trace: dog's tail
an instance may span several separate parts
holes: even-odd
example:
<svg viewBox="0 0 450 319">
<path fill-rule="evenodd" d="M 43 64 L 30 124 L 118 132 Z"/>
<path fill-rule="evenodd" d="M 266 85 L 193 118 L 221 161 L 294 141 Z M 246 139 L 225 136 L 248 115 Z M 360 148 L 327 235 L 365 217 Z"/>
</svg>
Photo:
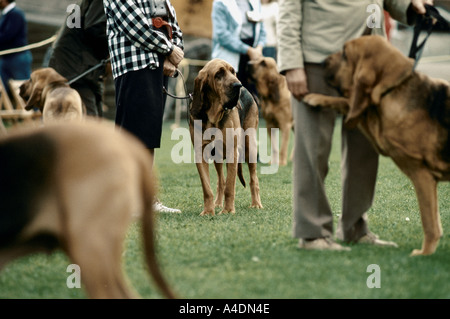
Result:
<svg viewBox="0 0 450 319">
<path fill-rule="evenodd" d="M 244 187 L 244 188 L 246 187 L 246 183 L 244 178 L 243 175 L 242 167 L 242 163 L 238 163 L 238 175 L 239 179 Z"/>
<path fill-rule="evenodd" d="M 149 163 L 144 163 L 145 168 L 144 173 L 145 175 L 143 184 L 144 190 L 143 189 L 144 197 L 144 207 L 142 216 L 144 245 L 146 260 L 150 273 L 159 289 L 166 298 L 175 299 L 176 296 L 168 285 L 161 271 L 156 259 L 156 249 L 154 233 L 154 213 L 153 209 L 154 189 L 152 179 L 153 179 Z"/>
</svg>

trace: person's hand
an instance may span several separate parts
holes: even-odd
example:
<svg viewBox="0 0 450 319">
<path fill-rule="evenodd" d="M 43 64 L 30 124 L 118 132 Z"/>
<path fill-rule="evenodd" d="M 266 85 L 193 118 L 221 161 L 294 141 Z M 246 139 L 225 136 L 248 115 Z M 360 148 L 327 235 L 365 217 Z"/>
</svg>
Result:
<svg viewBox="0 0 450 319">
<path fill-rule="evenodd" d="M 165 76 L 167 76 L 172 77 L 175 73 L 177 70 L 177 68 L 170 62 L 169 58 L 166 58 L 164 62 L 163 68 L 163 72 Z"/>
<path fill-rule="evenodd" d="M 288 89 L 297 100 L 301 101 L 302 98 L 308 93 L 309 93 L 307 85 L 307 79 L 305 71 L 303 68 L 295 68 L 297 69 L 293 69 L 286 71 L 285 75 L 287 83 Z"/>
<path fill-rule="evenodd" d="M 175 65 L 175 69 L 183 59 L 184 57 L 184 53 L 182 49 L 177 46 L 174 46 L 174 48 L 172 52 L 168 57 L 169 60 L 171 64 Z"/>
<path fill-rule="evenodd" d="M 433 5 L 433 0 L 411 0 L 411 3 L 414 10 L 415 11 L 419 14 L 424 14 L 426 13 L 425 4 Z"/>
<path fill-rule="evenodd" d="M 247 52 L 247 56 L 248 55 L 250 60 L 256 60 L 262 57 L 262 46 L 257 46 L 256 48 L 250 47 L 249 48 Z"/>
</svg>

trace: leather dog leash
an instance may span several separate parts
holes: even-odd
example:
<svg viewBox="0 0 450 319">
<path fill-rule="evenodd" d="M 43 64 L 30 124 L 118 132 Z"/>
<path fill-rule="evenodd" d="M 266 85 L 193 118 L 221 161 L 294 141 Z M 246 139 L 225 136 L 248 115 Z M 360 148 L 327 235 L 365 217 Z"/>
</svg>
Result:
<svg viewBox="0 0 450 319">
<path fill-rule="evenodd" d="M 67 84 L 71 85 L 72 84 L 85 76 L 96 69 L 102 66 L 105 66 L 110 60 L 110 58 L 108 58 L 101 61 L 101 62 L 94 66 L 90 68 L 81 74 L 79 75 L 67 82 Z"/>
<path fill-rule="evenodd" d="M 410 48 L 409 57 L 415 59 L 413 69 L 414 71 L 422 54 L 425 44 L 432 32 L 435 27 L 439 25 L 441 27 L 445 30 L 450 30 L 450 24 L 445 18 L 441 16 L 438 10 L 433 6 L 425 4 L 426 12 L 424 15 L 419 15 L 416 23 L 414 29 L 413 39 Z M 427 34 L 423 40 L 418 46 L 418 39 L 422 29 L 426 29 Z"/>
<path fill-rule="evenodd" d="M 180 75 L 183 82 L 184 88 L 184 89 L 186 96 L 177 96 L 170 93 L 168 91 L 164 85 L 163 87 L 163 93 L 173 98 L 173 99 L 186 100 L 190 100 L 191 103 L 193 101 L 193 93 L 187 93 L 186 81 L 182 73 L 177 69 L 176 70 L 173 76 L 170 77 L 175 78 L 176 78 Z M 190 119 L 190 104 L 188 101 L 187 104 L 187 123 L 189 127 Z"/>
</svg>

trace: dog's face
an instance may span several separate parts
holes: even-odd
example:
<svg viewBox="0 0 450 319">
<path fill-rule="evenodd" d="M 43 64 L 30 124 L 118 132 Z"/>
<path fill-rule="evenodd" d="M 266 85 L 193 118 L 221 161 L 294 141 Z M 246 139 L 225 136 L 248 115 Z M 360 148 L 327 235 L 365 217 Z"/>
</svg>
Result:
<svg viewBox="0 0 450 319">
<path fill-rule="evenodd" d="M 237 106 L 240 94 L 240 90 L 242 86 L 241 82 L 237 79 L 235 69 L 228 63 L 219 59 L 213 59 L 204 66 L 195 79 L 194 88 L 194 98 L 191 107 L 191 114 L 195 117 L 203 109 L 204 111 L 214 109 L 215 113 L 232 109 Z"/>
<path fill-rule="evenodd" d="M 368 90 L 373 90 L 376 86 L 381 85 L 387 89 L 399 83 L 407 76 L 411 74 L 412 64 L 412 60 L 407 58 L 399 51 L 387 42 L 387 40 L 379 36 L 362 36 L 362 37 L 352 40 L 346 42 L 342 51 L 330 55 L 325 61 L 326 79 L 329 84 L 338 90 L 345 97 L 349 97 L 357 84 L 361 84 Z"/>
<path fill-rule="evenodd" d="M 353 62 L 358 60 L 357 56 L 358 52 L 353 52 L 351 44 L 347 44 L 342 50 L 329 56 L 325 61 L 325 75 L 327 83 L 338 90 L 342 96 L 349 97 L 349 92 L 351 88 L 353 81 L 353 77 L 355 66 Z"/>
<path fill-rule="evenodd" d="M 45 88 L 49 85 L 55 83 L 64 83 L 68 80 L 62 76 L 58 73 L 52 68 L 43 68 L 32 72 L 30 79 L 24 82 L 20 87 L 20 95 L 26 102 L 26 110 L 30 110 L 35 107 L 39 108 L 42 112 L 45 101 Z"/>
<path fill-rule="evenodd" d="M 247 68 L 249 75 L 250 80 L 256 83 L 262 82 L 272 75 L 278 75 L 278 70 L 276 62 L 273 58 L 269 57 L 262 57 L 258 59 L 250 61 Z"/>
<path fill-rule="evenodd" d="M 270 57 L 263 57 L 259 59 L 249 62 L 247 68 L 250 81 L 254 83 L 257 86 L 258 92 L 263 98 L 268 98 L 276 101 L 280 99 L 279 92 L 279 84 L 281 76 L 279 73 L 276 61 Z"/>
<path fill-rule="evenodd" d="M 331 55 L 325 60 L 326 79 L 328 83 L 339 91 L 341 95 L 350 99 L 352 106 L 347 117 L 347 123 L 358 117 L 368 106 L 379 104 L 382 96 L 388 91 L 401 83 L 412 74 L 413 60 L 408 58 L 381 36 L 362 36 L 362 37 L 346 42 L 342 51 Z"/>
</svg>

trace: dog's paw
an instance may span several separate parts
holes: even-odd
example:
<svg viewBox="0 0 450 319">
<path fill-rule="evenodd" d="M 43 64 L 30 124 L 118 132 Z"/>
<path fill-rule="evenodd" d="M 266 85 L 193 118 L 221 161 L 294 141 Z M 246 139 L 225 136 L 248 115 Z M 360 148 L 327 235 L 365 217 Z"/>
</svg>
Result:
<svg viewBox="0 0 450 319">
<path fill-rule="evenodd" d="M 323 103 L 323 95 L 314 93 L 309 93 L 311 94 L 307 94 L 303 99 L 303 102 L 309 105 L 309 106 L 316 107 L 321 106 Z"/>
<path fill-rule="evenodd" d="M 235 210 L 234 208 L 232 209 L 223 209 L 219 214 L 219 215 L 226 214 L 235 214 Z"/>
<path fill-rule="evenodd" d="M 250 208 L 262 209 L 263 207 L 261 203 L 259 202 L 254 202 L 256 203 L 252 203 L 250 206 Z"/>
<path fill-rule="evenodd" d="M 204 210 L 204 212 L 203 210 L 201 214 L 200 212 L 200 216 L 215 216 L 215 212 L 214 210 L 212 211 L 208 211 Z"/>
<path fill-rule="evenodd" d="M 423 251 L 419 249 L 415 249 L 411 252 L 410 256 L 412 257 L 414 256 L 418 256 L 423 255 Z"/>
<path fill-rule="evenodd" d="M 432 255 L 434 253 L 434 249 L 433 251 L 429 250 L 428 251 L 423 249 L 414 249 L 411 253 L 410 255 L 411 257 L 416 256 L 423 256 Z"/>
<path fill-rule="evenodd" d="M 428 252 L 422 249 L 415 249 L 411 252 L 410 256 L 412 257 L 415 256 L 425 256 L 433 254 L 433 252 L 428 251 Z"/>
</svg>

